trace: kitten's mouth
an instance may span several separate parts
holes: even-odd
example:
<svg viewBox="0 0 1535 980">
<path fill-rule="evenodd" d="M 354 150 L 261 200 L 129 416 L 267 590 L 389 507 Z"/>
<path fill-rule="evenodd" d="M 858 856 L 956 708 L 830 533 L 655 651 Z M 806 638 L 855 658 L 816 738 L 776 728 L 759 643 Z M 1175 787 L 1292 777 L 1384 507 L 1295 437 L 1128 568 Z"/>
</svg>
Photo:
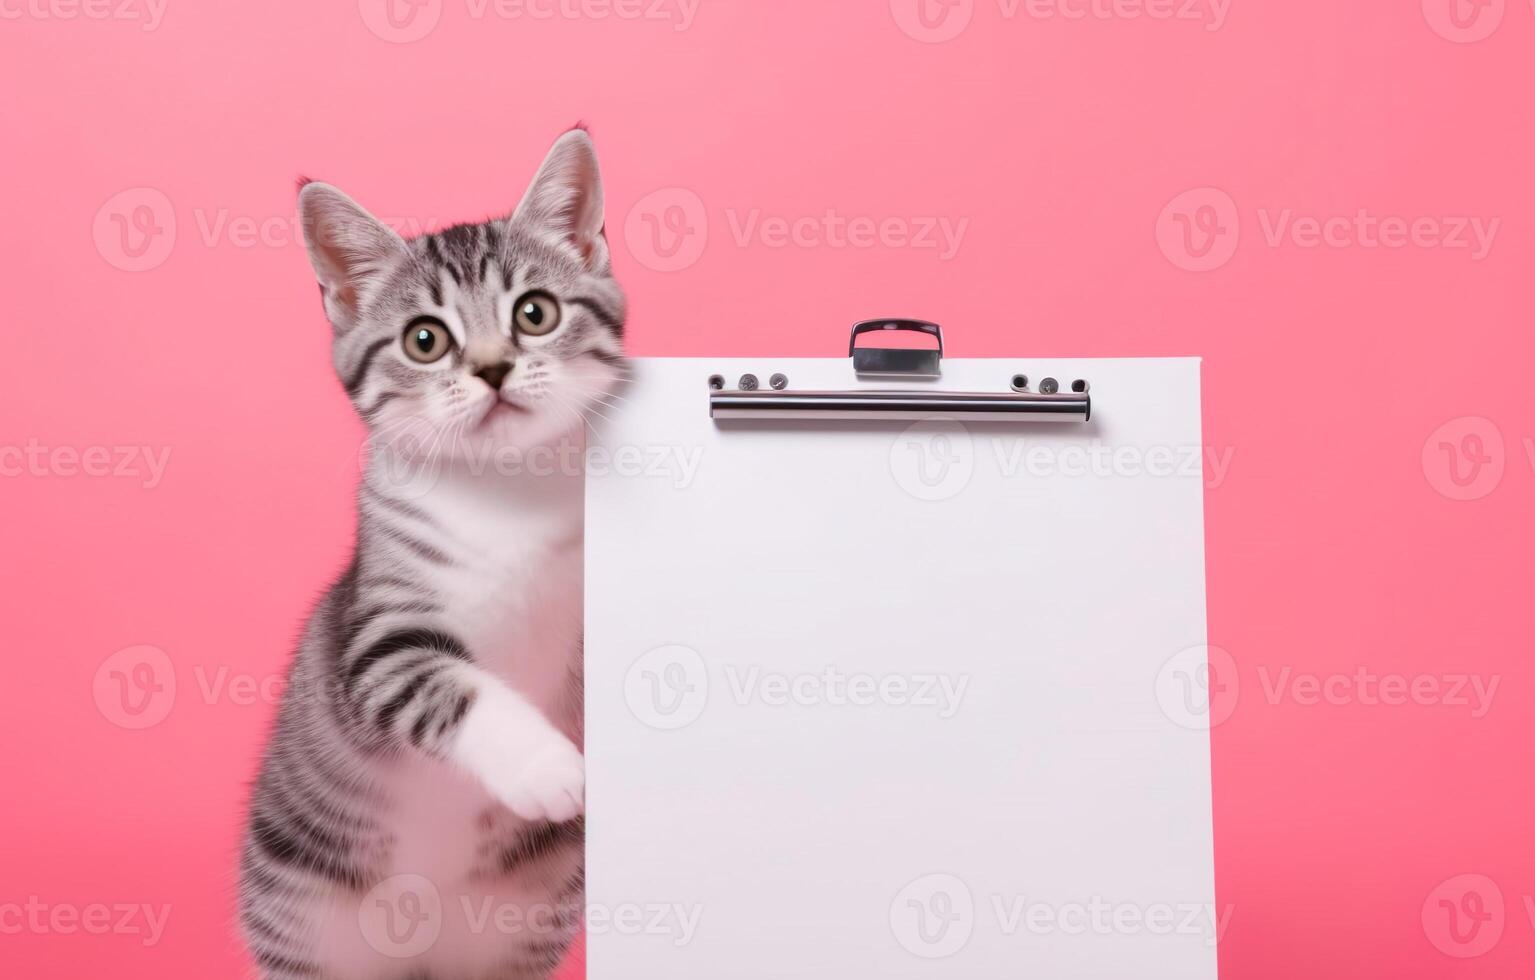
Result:
<svg viewBox="0 0 1535 980">
<path fill-rule="evenodd" d="M 498 418 L 531 414 L 532 408 L 521 402 L 514 401 L 502 396 L 493 401 L 486 411 L 479 423 L 480 427 L 486 425 Z"/>
</svg>

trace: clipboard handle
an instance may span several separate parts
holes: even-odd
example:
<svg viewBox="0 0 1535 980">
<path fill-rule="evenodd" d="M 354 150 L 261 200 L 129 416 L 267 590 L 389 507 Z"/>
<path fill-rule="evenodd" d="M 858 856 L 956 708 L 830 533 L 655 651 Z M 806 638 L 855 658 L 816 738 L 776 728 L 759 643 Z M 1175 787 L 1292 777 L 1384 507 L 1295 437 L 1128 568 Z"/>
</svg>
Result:
<svg viewBox="0 0 1535 980">
<path fill-rule="evenodd" d="M 856 350 L 858 337 L 863 334 L 878 331 L 907 331 L 920 332 L 934 337 L 937 342 L 937 353 L 941 356 L 943 352 L 943 341 L 941 325 L 931 322 L 904 318 L 864 320 L 854 324 L 851 330 L 849 349 L 849 357 L 853 356 Z"/>
<path fill-rule="evenodd" d="M 849 345 L 849 357 L 853 359 L 855 373 L 870 374 L 927 377 L 938 377 L 944 348 L 941 326 L 936 323 L 908 318 L 885 318 L 857 322 L 851 329 Z M 937 339 L 937 349 L 887 348 L 870 346 L 858 347 L 858 338 L 864 333 L 899 331 L 922 333 Z"/>
</svg>

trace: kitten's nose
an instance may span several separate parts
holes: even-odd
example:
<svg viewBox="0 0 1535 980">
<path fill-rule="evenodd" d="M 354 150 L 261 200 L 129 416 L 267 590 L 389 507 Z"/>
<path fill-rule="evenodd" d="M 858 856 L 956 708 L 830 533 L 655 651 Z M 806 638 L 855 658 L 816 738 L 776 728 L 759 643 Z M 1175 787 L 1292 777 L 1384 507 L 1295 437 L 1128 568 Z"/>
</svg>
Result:
<svg viewBox="0 0 1535 980">
<path fill-rule="evenodd" d="M 499 391 L 502 383 L 513 367 L 511 363 L 504 361 L 501 361 L 479 367 L 474 373 L 491 387 L 494 391 Z"/>
</svg>

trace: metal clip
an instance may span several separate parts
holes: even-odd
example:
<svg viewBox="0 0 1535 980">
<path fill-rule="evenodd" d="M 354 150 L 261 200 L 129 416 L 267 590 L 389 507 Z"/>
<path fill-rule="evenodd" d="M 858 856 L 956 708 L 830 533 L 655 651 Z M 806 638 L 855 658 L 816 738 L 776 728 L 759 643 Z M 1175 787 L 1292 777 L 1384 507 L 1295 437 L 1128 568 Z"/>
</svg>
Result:
<svg viewBox="0 0 1535 980">
<path fill-rule="evenodd" d="M 861 375 L 890 375 L 908 377 L 939 377 L 943 346 L 942 332 L 939 324 L 912 319 L 882 319 L 859 322 L 852 327 L 848 354 L 853 360 L 855 372 Z M 858 347 L 857 343 L 859 335 L 877 331 L 905 331 L 922 333 L 937 339 L 937 349 Z"/>
</svg>

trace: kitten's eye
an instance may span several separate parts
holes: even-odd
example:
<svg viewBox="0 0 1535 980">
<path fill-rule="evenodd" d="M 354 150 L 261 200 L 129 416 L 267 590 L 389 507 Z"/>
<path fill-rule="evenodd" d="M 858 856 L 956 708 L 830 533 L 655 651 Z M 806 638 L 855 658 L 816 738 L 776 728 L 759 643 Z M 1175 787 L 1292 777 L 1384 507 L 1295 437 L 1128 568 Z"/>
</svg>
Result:
<svg viewBox="0 0 1535 980">
<path fill-rule="evenodd" d="M 444 324 L 432 318 L 419 318 L 406 327 L 402 340 L 405 351 L 409 358 L 419 363 L 432 363 L 439 360 L 448 353 L 453 344 L 452 338 Z"/>
<path fill-rule="evenodd" d="M 518 332 L 535 336 L 548 334 L 556 328 L 560 321 L 560 308 L 557 300 L 547 292 L 533 291 L 523 295 L 516 303 L 514 309 L 514 324 Z"/>
</svg>

